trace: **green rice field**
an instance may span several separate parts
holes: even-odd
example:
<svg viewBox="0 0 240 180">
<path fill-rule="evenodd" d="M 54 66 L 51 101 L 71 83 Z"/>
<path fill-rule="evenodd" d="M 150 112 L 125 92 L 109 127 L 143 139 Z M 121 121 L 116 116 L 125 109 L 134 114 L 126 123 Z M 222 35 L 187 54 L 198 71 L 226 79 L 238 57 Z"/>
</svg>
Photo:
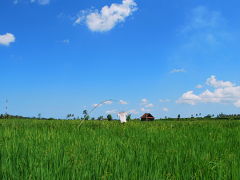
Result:
<svg viewBox="0 0 240 180">
<path fill-rule="evenodd" d="M 40 179 L 44 180 L 53 179 L 79 179 L 83 180 L 87 179 L 139 180 L 184 179 L 182 180 L 195 179 L 240 179 L 240 121 L 215 120 L 189 121 L 160 121 L 148 122 L 132 121 L 124 125 L 119 123 L 119 121 L 85 121 L 81 127 L 79 127 L 80 121 L 72 121 L 54 120 L 50 121 L 36 120 L 23 120 L 8 119 L 4 120 L 0 120 L 0 180 L 11 179 L 15 180 L 24 179 Z"/>
</svg>

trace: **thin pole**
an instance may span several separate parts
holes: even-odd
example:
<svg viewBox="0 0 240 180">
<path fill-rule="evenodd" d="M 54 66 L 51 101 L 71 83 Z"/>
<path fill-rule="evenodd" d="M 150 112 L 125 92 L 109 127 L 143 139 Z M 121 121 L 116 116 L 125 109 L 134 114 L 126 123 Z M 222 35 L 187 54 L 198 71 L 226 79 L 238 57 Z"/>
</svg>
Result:
<svg viewBox="0 0 240 180">
<path fill-rule="evenodd" d="M 5 115 L 8 115 L 8 99 L 6 99 L 5 104 Z"/>
</svg>

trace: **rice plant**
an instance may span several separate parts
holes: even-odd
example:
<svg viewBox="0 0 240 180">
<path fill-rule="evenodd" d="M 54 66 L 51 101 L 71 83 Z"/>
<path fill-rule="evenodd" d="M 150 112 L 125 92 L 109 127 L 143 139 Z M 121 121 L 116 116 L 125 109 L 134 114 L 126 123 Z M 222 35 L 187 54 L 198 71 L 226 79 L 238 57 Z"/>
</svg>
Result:
<svg viewBox="0 0 240 180">
<path fill-rule="evenodd" d="M 240 121 L 166 121 L 144 122 L 133 121 L 123 125 L 116 121 L 87 121 L 79 128 L 79 121 L 64 121 L 16 120 L 8 119 L 6 120 L 0 120 L 0 179 L 98 179 L 144 179 L 157 179 L 239 179 L 240 177 L 240 154 L 239 150 L 240 146 Z"/>
</svg>

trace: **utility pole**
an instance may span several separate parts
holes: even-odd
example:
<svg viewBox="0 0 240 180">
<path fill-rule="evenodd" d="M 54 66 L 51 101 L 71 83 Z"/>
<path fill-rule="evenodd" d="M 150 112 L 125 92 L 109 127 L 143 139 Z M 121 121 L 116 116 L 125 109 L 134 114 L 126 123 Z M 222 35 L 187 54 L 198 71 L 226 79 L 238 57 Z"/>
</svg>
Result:
<svg viewBox="0 0 240 180">
<path fill-rule="evenodd" d="M 8 114 L 8 99 L 6 97 L 5 106 L 5 115 L 7 118 Z"/>
</svg>

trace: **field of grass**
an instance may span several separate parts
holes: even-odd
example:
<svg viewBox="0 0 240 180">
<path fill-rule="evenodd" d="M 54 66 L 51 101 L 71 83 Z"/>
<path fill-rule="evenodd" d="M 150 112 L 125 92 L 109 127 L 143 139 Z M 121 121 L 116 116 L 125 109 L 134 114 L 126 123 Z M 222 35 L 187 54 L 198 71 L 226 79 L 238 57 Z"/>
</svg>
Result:
<svg viewBox="0 0 240 180">
<path fill-rule="evenodd" d="M 8 119 L 6 120 L 0 120 L 0 179 L 65 179 L 117 179 L 136 180 L 141 179 L 145 180 L 176 179 L 182 179 L 186 180 L 191 179 L 240 179 L 240 121 L 180 121 L 130 122 L 124 125 L 116 121 L 87 121 L 78 129 L 79 121 L 62 121 L 18 120 Z"/>
</svg>

